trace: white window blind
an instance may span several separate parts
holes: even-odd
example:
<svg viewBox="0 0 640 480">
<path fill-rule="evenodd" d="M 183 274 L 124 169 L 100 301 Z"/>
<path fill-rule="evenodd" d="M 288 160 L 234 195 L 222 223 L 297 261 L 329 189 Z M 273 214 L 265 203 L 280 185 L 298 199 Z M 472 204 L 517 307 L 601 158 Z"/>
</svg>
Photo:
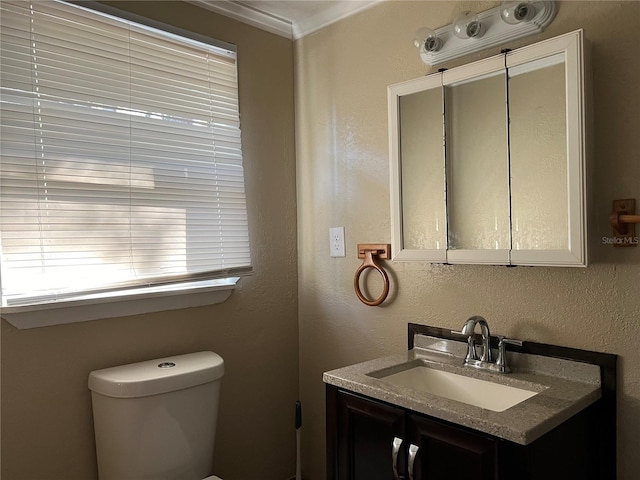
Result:
<svg viewBox="0 0 640 480">
<path fill-rule="evenodd" d="M 236 58 L 235 52 L 193 41 L 65 3 L 53 1 L 1 1 L 0 8 L 0 228 L 2 307 L 59 301 L 94 292 L 120 291 L 126 288 L 235 276 L 251 271 L 239 121 Z"/>
</svg>

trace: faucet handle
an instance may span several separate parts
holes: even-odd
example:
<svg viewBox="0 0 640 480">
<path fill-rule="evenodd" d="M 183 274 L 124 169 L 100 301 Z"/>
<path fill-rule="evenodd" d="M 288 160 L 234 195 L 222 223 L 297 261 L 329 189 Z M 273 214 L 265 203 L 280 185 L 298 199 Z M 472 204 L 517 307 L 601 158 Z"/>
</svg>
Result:
<svg viewBox="0 0 640 480">
<path fill-rule="evenodd" d="M 508 338 L 503 336 L 497 336 L 499 343 L 508 344 L 519 346 L 523 346 L 523 341 L 515 339 Z"/>
<path fill-rule="evenodd" d="M 467 336 L 460 330 L 451 330 L 449 331 L 453 334 L 461 335 L 463 335 Z"/>
<path fill-rule="evenodd" d="M 499 368 L 501 372 L 506 373 L 511 371 L 507 364 L 506 355 L 506 344 L 521 346 L 523 345 L 523 341 L 519 340 L 507 338 L 503 336 L 498 336 L 499 343 L 498 344 L 498 356 L 496 360 L 496 364 Z"/>
</svg>

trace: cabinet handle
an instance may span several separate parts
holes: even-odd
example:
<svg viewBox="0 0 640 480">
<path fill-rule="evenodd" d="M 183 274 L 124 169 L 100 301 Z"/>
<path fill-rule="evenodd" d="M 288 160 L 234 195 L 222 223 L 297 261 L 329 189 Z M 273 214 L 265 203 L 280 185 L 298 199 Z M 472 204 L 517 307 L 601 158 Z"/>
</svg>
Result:
<svg viewBox="0 0 640 480">
<path fill-rule="evenodd" d="M 392 448 L 392 454 L 393 468 L 394 480 L 401 480 L 398 474 L 397 461 L 398 456 L 400 448 L 403 442 L 404 441 L 396 436 L 393 441 Z"/>
<path fill-rule="evenodd" d="M 410 444 L 409 450 L 408 461 L 408 468 L 409 478 L 410 480 L 414 480 L 414 464 L 417 454 L 419 447 L 413 444 Z"/>
</svg>

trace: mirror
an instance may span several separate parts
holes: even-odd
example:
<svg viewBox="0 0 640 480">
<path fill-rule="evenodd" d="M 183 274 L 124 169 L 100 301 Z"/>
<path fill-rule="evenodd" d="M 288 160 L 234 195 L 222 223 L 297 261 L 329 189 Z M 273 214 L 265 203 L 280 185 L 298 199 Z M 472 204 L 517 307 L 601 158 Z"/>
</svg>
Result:
<svg viewBox="0 0 640 480">
<path fill-rule="evenodd" d="M 434 88 L 410 94 L 400 98 L 399 108 L 400 124 L 400 149 L 402 153 L 402 167 L 401 172 L 403 217 L 402 230 L 405 248 L 420 250 L 445 250 L 447 246 L 446 236 L 445 187 L 445 179 L 443 147 L 443 107 L 441 85 Z"/>
<path fill-rule="evenodd" d="M 509 86 L 510 140 L 512 184 L 514 194 L 511 200 L 513 250 L 568 249 L 567 154 L 565 74 L 564 55 L 557 55 L 540 62 L 532 62 L 509 70 Z M 544 190 L 538 187 L 545 184 Z"/>
<path fill-rule="evenodd" d="M 481 61 L 388 87 L 391 167 L 392 243 L 394 260 L 491 264 L 569 266 L 586 266 L 586 248 L 584 82 L 581 30 Z"/>
<path fill-rule="evenodd" d="M 504 70 L 481 78 L 445 86 L 446 123 L 447 127 L 447 175 L 449 227 L 449 248 L 465 250 L 510 250 L 509 221 L 509 186 L 507 140 L 506 77 Z M 508 252 L 503 259 L 508 262 Z"/>
</svg>

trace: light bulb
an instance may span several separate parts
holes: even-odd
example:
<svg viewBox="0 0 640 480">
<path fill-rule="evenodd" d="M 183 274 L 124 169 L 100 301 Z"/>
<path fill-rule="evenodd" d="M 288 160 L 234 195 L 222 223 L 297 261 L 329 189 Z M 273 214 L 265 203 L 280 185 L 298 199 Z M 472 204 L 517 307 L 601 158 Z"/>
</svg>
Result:
<svg viewBox="0 0 640 480">
<path fill-rule="evenodd" d="M 500 14 L 502 20 L 506 23 L 511 25 L 515 25 L 519 23 L 530 21 L 535 16 L 536 10 L 530 1 L 504 1 L 501 7 Z"/>
<path fill-rule="evenodd" d="M 485 30 L 484 26 L 473 12 L 465 11 L 460 14 L 454 19 L 453 26 L 453 31 L 454 35 L 461 39 L 478 38 L 482 36 Z"/>
<path fill-rule="evenodd" d="M 433 30 L 427 27 L 422 27 L 415 32 L 413 42 L 416 47 L 421 53 L 423 49 L 428 52 L 435 52 L 439 50 L 442 46 L 442 41 Z"/>
</svg>

